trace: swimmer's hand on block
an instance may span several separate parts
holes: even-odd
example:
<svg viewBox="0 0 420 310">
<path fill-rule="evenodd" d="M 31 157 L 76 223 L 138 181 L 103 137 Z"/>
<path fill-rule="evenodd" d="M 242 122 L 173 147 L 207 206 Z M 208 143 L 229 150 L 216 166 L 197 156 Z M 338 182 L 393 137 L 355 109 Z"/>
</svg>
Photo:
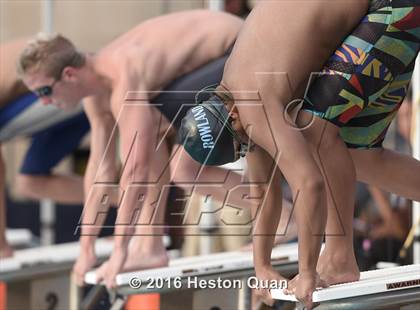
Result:
<svg viewBox="0 0 420 310">
<path fill-rule="evenodd" d="M 382 269 L 364 272 L 361 273 L 361 276 L 359 281 L 334 285 L 327 288 L 320 288 L 313 292 L 313 302 L 319 302 L 366 295 L 374 294 L 396 290 L 407 289 L 415 287 L 420 287 L 420 264 Z M 284 294 L 282 289 L 272 289 L 271 294 L 273 299 L 292 301 L 297 301 L 294 295 L 288 295 Z"/>
</svg>

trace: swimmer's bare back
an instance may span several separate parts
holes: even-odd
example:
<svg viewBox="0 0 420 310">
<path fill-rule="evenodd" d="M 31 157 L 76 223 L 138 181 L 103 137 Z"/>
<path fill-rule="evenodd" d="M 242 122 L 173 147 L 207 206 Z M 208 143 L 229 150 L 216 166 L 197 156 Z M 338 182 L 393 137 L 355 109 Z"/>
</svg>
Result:
<svg viewBox="0 0 420 310">
<path fill-rule="evenodd" d="M 290 79 L 294 97 L 301 97 L 306 87 L 308 76 L 311 72 L 320 72 L 324 63 L 340 44 L 345 37 L 357 26 L 368 9 L 368 0 L 362 0 L 350 1 L 346 0 L 334 1 L 317 0 L 295 1 L 280 0 L 282 1 L 260 1 L 256 6 L 246 21 L 239 36 L 234 49 L 226 65 L 222 84 L 231 90 L 256 90 L 255 72 L 287 72 Z M 285 96 L 279 92 L 284 91 L 280 84 L 284 80 L 273 79 L 272 91 L 277 91 L 280 97 Z"/>
<path fill-rule="evenodd" d="M 101 74 L 112 79 L 118 78 L 119 67 L 124 65 L 123 72 L 127 66 L 127 62 L 120 62 L 119 59 L 131 59 L 132 63 L 128 66 L 135 76 L 139 77 L 143 85 L 149 90 L 158 91 L 162 89 L 175 79 L 223 55 L 234 42 L 243 23 L 241 19 L 230 14 L 205 10 L 191 10 L 193 11 L 180 12 L 157 17 L 142 23 L 138 26 L 121 36 L 102 49 L 97 56 L 97 67 L 99 71 L 107 70 Z"/>
</svg>

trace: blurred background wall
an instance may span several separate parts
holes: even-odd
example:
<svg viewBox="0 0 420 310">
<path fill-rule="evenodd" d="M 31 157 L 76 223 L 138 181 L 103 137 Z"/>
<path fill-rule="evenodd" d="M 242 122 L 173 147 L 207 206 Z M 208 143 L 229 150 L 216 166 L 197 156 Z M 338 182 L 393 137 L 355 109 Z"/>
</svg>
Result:
<svg viewBox="0 0 420 310">
<path fill-rule="evenodd" d="M 203 8 L 207 7 L 207 1 L 202 0 L 91 0 L 52 0 L 53 14 L 53 31 L 62 33 L 75 41 L 81 48 L 95 51 L 110 40 L 133 27 L 146 19 L 167 13 L 191 9 Z M 0 5 L 0 43 L 19 37 L 32 35 L 37 32 L 42 30 L 42 7 L 45 1 L 33 0 L 1 0 Z"/>
</svg>

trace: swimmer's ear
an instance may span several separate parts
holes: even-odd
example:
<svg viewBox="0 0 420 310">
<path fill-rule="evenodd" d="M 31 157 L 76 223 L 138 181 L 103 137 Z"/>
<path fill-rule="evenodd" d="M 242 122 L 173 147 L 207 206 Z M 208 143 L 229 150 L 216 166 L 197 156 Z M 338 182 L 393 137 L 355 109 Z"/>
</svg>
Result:
<svg viewBox="0 0 420 310">
<path fill-rule="evenodd" d="M 77 69 L 73 67 L 69 66 L 67 66 L 63 69 L 61 78 L 65 80 L 69 80 L 73 79 L 76 75 Z"/>
<path fill-rule="evenodd" d="M 229 113 L 229 120 L 234 130 L 239 131 L 243 130 L 243 128 L 240 119 L 238 109 L 234 105 Z"/>
<path fill-rule="evenodd" d="M 239 120 L 239 113 L 237 108 L 235 104 L 231 109 L 229 113 L 230 121 L 235 121 Z"/>
</svg>

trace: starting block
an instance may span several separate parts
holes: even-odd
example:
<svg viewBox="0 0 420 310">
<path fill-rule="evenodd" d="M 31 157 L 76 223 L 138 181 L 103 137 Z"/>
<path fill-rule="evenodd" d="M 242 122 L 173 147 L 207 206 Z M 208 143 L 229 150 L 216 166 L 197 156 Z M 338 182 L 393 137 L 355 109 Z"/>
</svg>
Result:
<svg viewBox="0 0 420 310">
<path fill-rule="evenodd" d="M 134 276 L 145 282 L 148 278 L 158 277 L 163 275 L 167 278 L 195 276 L 211 275 L 212 274 L 218 275 L 232 271 L 235 272 L 244 269 L 253 269 L 253 260 L 251 251 L 243 252 L 237 251 L 212 254 L 188 257 L 171 260 L 168 267 L 158 268 L 120 274 L 116 277 L 117 286 L 124 286 L 128 285 L 131 278 Z M 272 250 L 272 263 L 274 266 L 285 262 L 294 262 L 298 260 L 297 243 L 278 246 Z M 96 280 L 95 272 L 91 271 L 85 275 L 85 283 L 95 285 L 99 284 Z M 155 291 L 148 289 L 147 292 L 150 293 Z"/>
<path fill-rule="evenodd" d="M 0 264 L 0 281 L 6 283 L 6 288 L 7 302 L 6 309 L 48 309 L 56 307 L 58 309 L 77 309 L 79 300 L 78 291 L 77 287 L 71 282 L 71 272 L 74 262 L 78 258 L 80 251 L 80 246 L 79 242 L 68 243 L 15 251 L 14 256 L 10 258 L 1 259 Z M 98 239 L 95 245 L 98 259 L 103 260 L 110 255 L 113 247 L 113 241 L 105 239 Z"/>
<path fill-rule="evenodd" d="M 161 309 L 217 309 L 248 309 L 250 305 L 251 290 L 245 283 L 248 278 L 254 275 L 254 265 L 251 251 L 234 251 L 170 260 L 169 267 L 158 268 L 126 273 L 118 275 L 116 281 L 118 286 L 114 294 L 121 297 L 115 300 L 113 309 L 117 309 L 125 303 L 121 301 L 131 295 L 157 293 L 161 294 Z M 272 266 L 286 276 L 292 276 L 296 274 L 298 267 L 298 247 L 296 242 L 275 247 L 272 252 Z M 207 282 L 217 280 L 234 279 L 242 281 L 241 289 L 203 289 L 189 288 L 187 284 L 190 279 Z M 86 274 L 84 282 L 94 285 L 98 285 L 93 271 Z M 149 287 L 150 281 L 161 279 L 162 285 Z M 143 283 L 140 287 L 133 287 L 133 278 Z M 83 304 L 90 304 L 88 300 Z M 176 282 L 179 286 L 173 286 Z"/>
<path fill-rule="evenodd" d="M 408 302 L 404 295 L 404 291 L 407 291 L 410 295 L 413 291 L 417 292 L 417 300 L 420 304 L 420 264 L 415 265 L 409 265 L 362 272 L 359 281 L 334 285 L 330 287 L 317 289 L 313 294 L 313 301 L 322 303 L 317 309 L 321 309 L 324 303 L 328 302 L 328 309 L 335 309 L 334 304 L 339 305 L 337 309 L 348 309 L 342 303 L 354 305 L 356 301 L 360 304 L 364 302 L 370 305 L 366 309 L 374 309 L 375 305 L 370 302 L 378 297 L 382 295 L 382 299 L 388 298 L 388 302 L 391 303 L 390 297 L 395 296 L 395 299 L 400 299 L 402 305 L 408 303 L 415 303 L 417 301 L 411 299 Z M 274 299 L 290 301 L 297 301 L 294 295 L 285 295 L 281 289 L 271 290 L 271 294 Z M 393 305 L 399 305 L 398 300 L 394 300 Z M 349 301 L 353 298 L 354 300 L 350 303 L 345 301 Z M 397 290 L 398 293 L 394 294 Z"/>
</svg>

